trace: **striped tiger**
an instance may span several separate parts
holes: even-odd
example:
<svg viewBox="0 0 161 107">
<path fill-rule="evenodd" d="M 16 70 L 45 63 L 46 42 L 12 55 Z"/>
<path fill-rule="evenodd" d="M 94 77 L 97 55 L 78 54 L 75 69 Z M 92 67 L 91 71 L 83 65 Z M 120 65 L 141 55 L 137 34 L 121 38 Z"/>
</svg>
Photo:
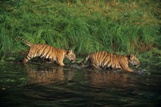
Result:
<svg viewBox="0 0 161 107">
<path fill-rule="evenodd" d="M 124 71 L 133 72 L 134 70 L 133 71 L 130 67 L 129 69 L 128 63 L 131 63 L 132 65 L 139 66 L 140 64 L 140 63 L 137 57 L 136 58 L 136 54 L 124 55 L 120 55 L 107 52 L 101 51 L 97 52 L 94 52 L 89 54 L 82 62 L 83 63 L 85 63 L 85 61 L 88 61 L 88 65 L 84 67 L 91 66 L 92 66 L 92 67 L 97 69 L 102 68 L 106 69 L 105 68 L 119 69 L 123 69 Z"/>
<path fill-rule="evenodd" d="M 49 59 L 52 61 L 56 61 L 57 64 L 61 66 L 62 66 L 66 65 L 63 63 L 64 58 L 66 58 L 73 62 L 76 60 L 76 56 L 74 52 L 72 51 L 74 50 L 66 50 L 58 48 L 55 48 L 49 45 L 45 44 L 33 44 L 20 37 L 15 38 L 20 40 L 30 47 L 28 54 L 24 59 L 23 62 L 25 64 L 31 59 L 35 57 L 39 57 Z"/>
</svg>

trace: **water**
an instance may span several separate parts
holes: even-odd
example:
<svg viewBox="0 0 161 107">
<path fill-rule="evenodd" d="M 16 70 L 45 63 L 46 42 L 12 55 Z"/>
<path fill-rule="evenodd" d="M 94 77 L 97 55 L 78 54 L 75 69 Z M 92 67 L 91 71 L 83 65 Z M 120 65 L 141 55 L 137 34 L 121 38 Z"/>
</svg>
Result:
<svg viewBox="0 0 161 107">
<path fill-rule="evenodd" d="M 120 106 L 127 107 L 145 106 L 152 107 L 157 107 L 160 105 L 161 97 L 161 72 L 157 69 L 150 69 L 149 73 L 139 74 L 141 73 L 130 73 L 118 71 L 114 71 L 86 69 L 79 69 L 72 67 L 58 67 L 57 65 L 47 64 L 30 63 L 25 66 L 21 63 L 11 62 L 0 64 L 0 107 L 10 107 L 14 106 L 19 107 L 30 107 L 34 106 L 47 107 L 99 107 L 97 106 L 106 107 L 116 107 Z"/>
</svg>

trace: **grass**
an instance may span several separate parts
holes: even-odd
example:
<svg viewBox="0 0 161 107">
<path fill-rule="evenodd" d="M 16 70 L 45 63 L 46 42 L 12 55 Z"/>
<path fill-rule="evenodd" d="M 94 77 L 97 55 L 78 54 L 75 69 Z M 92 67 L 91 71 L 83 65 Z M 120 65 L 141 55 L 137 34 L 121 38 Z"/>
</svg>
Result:
<svg viewBox="0 0 161 107">
<path fill-rule="evenodd" d="M 145 53 L 151 51 L 151 53 L 159 53 L 161 45 L 159 43 L 160 39 L 161 8 L 158 0 L 151 2 L 151 0 L 142 1 L 132 0 L 112 0 L 108 1 L 98 0 L 30 0 L 26 1 L 9 0 L 5 1 L 1 1 L 0 14 L 0 28 L 1 26 L 0 35 L 0 52 L 1 60 L 5 59 L 9 53 L 15 53 L 26 50 L 26 47 L 18 41 L 13 40 L 15 37 L 20 36 L 33 43 L 42 43 L 65 49 L 74 49 L 77 55 L 82 55 L 98 50 L 103 50 L 112 52 L 125 53 L 131 53 L 136 52 L 140 54 Z"/>
</svg>

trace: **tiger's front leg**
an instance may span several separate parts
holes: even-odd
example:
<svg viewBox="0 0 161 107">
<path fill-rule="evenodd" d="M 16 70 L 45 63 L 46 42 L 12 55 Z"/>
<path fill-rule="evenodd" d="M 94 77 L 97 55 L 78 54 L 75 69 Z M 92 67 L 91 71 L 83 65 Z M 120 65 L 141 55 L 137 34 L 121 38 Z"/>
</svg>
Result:
<svg viewBox="0 0 161 107">
<path fill-rule="evenodd" d="M 129 69 L 128 63 L 126 64 L 121 64 L 121 67 L 124 71 L 133 72 L 135 71 L 133 70 L 130 68 Z"/>
<path fill-rule="evenodd" d="M 65 64 L 64 64 L 62 59 L 57 59 L 56 63 L 57 61 L 57 65 L 58 64 L 61 66 L 65 66 Z"/>
<path fill-rule="evenodd" d="M 135 71 L 130 68 L 127 68 L 123 70 L 130 72 L 134 72 Z"/>
<path fill-rule="evenodd" d="M 62 62 L 59 62 L 57 63 L 61 66 L 65 66 L 66 65 Z"/>
</svg>

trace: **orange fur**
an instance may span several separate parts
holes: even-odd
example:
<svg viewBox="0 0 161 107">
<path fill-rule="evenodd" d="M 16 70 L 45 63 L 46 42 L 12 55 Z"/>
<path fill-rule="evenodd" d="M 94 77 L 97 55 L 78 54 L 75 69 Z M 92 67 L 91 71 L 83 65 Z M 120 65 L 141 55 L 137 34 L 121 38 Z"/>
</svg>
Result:
<svg viewBox="0 0 161 107">
<path fill-rule="evenodd" d="M 55 48 L 49 45 L 45 44 L 33 44 L 28 42 L 22 38 L 19 37 L 18 39 L 22 40 L 24 43 L 30 47 L 28 55 L 27 54 L 26 59 L 25 57 L 23 61 L 24 65 L 26 63 L 31 59 L 35 57 L 39 57 L 49 59 L 52 61 L 57 61 L 55 62 L 61 66 L 65 66 L 64 65 L 63 61 L 65 57 L 66 58 L 72 61 L 75 61 L 76 60 L 76 56 L 72 50 L 67 51 L 67 50 L 62 49 L 58 48 Z"/>
<path fill-rule="evenodd" d="M 107 52 L 99 51 L 101 52 L 94 52 L 89 54 L 83 61 L 83 62 L 88 61 L 89 65 L 90 65 L 95 68 L 97 69 L 102 68 L 107 68 L 118 69 L 122 69 L 129 72 L 133 72 L 133 71 L 130 67 L 129 69 L 128 63 L 131 63 L 133 65 L 139 65 L 140 63 L 135 54 L 127 55 L 122 55 L 114 54 Z"/>
</svg>

